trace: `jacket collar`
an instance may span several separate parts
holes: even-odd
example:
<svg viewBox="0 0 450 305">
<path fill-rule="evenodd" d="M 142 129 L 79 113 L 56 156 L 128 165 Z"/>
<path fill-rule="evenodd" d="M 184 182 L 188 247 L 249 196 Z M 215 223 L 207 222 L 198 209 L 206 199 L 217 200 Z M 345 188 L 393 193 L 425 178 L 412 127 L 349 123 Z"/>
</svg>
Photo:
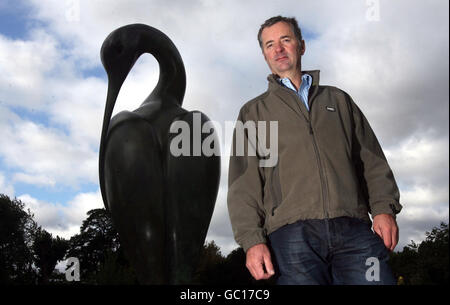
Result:
<svg viewBox="0 0 450 305">
<path fill-rule="evenodd" d="M 309 115 L 310 115 L 303 102 L 299 103 L 297 95 L 290 92 L 290 89 L 286 90 L 279 82 L 278 79 L 279 79 L 278 75 L 270 74 L 268 77 L 269 84 L 268 86 L 268 90 L 273 92 L 280 97 L 282 101 L 301 117 L 304 117 L 309 122 Z M 310 94 L 308 98 L 309 102 L 310 110 L 312 104 L 311 102 L 313 98 L 317 93 L 319 84 L 319 70 L 314 70 L 310 71 L 302 71 L 302 75 L 304 73 L 311 75 L 312 79 L 312 84 L 310 88 Z"/>
<path fill-rule="evenodd" d="M 306 74 L 304 73 L 311 75 L 312 79 L 312 85 L 310 86 L 318 86 L 319 84 L 320 74 L 320 70 L 309 70 L 307 71 L 302 71 L 302 74 Z M 267 78 L 269 82 L 269 90 L 273 90 L 281 86 L 278 81 L 279 77 L 278 75 L 274 74 L 269 74 Z"/>
</svg>

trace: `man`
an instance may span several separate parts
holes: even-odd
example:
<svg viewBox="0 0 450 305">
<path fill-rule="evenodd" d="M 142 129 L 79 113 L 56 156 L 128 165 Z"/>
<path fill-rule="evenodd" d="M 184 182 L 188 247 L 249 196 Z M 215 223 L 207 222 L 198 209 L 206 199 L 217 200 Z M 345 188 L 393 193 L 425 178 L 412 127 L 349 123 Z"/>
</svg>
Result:
<svg viewBox="0 0 450 305">
<path fill-rule="evenodd" d="M 245 132 L 244 139 L 249 141 L 243 157 L 232 151 L 229 167 L 228 207 L 234 235 L 236 240 L 246 252 L 246 265 L 255 280 L 266 279 L 277 273 L 279 284 L 396 284 L 387 262 L 389 251 L 393 250 L 398 240 L 398 229 L 395 216 L 402 208 L 399 202 L 399 192 L 391 170 L 376 138 L 365 117 L 348 94 L 338 88 L 319 85 L 319 71 L 301 71 L 301 57 L 305 52 L 305 43 L 296 19 L 278 16 L 268 19 L 261 27 L 257 36 L 263 55 L 272 73 L 268 78 L 268 91 L 243 105 L 237 120 L 244 122 L 273 121 L 278 122 L 278 163 L 272 167 L 260 167 L 261 154 L 249 154 L 249 147 L 259 147 L 260 143 L 253 143 Z M 234 151 L 238 137 L 236 127 L 233 142 Z M 372 215 L 374 232 L 370 229 L 371 223 L 368 213 Z"/>
</svg>

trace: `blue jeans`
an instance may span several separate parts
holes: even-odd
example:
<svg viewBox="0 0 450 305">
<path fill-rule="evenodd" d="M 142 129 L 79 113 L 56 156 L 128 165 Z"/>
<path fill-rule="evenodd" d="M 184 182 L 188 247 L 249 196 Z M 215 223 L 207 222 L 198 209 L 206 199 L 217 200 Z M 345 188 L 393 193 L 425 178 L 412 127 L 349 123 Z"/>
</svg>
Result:
<svg viewBox="0 0 450 305">
<path fill-rule="evenodd" d="M 338 218 L 318 220 L 302 220 L 284 226 L 269 235 L 270 247 L 273 253 L 272 258 L 278 276 L 277 284 L 284 285 L 395 285 L 396 281 L 388 264 L 389 252 L 381 238 L 371 230 L 371 224 L 363 220 L 349 217 L 338 217 Z"/>
</svg>

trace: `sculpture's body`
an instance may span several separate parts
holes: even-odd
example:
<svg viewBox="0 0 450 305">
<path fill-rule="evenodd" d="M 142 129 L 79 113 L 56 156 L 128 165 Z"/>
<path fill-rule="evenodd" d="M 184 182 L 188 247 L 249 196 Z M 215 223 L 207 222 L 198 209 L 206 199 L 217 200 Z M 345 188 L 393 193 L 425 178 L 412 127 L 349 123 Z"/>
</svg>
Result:
<svg viewBox="0 0 450 305">
<path fill-rule="evenodd" d="M 108 36 L 103 44 L 101 52 L 102 61 L 108 76 L 108 92 L 101 139 L 99 167 L 102 196 L 106 207 L 110 212 L 126 252 L 136 272 L 140 283 L 149 284 L 170 284 L 189 283 L 203 244 L 214 208 L 220 177 L 220 156 L 188 156 L 174 157 L 170 151 L 170 139 L 177 135 L 169 132 L 170 125 L 177 120 L 186 121 L 192 127 L 193 112 L 188 112 L 181 107 L 186 85 L 184 65 L 176 48 L 167 36 L 158 30 L 142 24 L 133 24 L 117 29 Z M 150 53 L 158 60 L 160 68 L 160 76 L 157 86 L 140 107 L 132 112 L 124 111 L 111 118 L 113 108 L 121 86 L 138 57 L 144 53 Z M 202 123 L 209 120 L 205 115 L 201 114 Z"/>
</svg>

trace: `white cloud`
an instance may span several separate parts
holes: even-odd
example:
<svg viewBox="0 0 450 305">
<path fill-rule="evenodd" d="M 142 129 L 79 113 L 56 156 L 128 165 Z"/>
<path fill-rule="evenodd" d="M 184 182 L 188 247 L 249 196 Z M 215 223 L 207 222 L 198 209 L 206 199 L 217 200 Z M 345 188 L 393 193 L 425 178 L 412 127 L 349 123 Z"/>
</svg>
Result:
<svg viewBox="0 0 450 305">
<path fill-rule="evenodd" d="M 30 175 L 42 176 L 67 186 L 75 186 L 81 183 L 89 182 L 96 183 L 98 178 L 97 171 L 97 157 L 95 152 L 84 146 L 77 143 L 73 143 L 69 136 L 59 129 L 45 127 L 30 121 L 18 120 L 12 124 L 5 124 L 0 131 L 0 135 L 7 145 L 0 146 L 0 154 L 8 166 L 19 168 L 21 172 Z"/>
<path fill-rule="evenodd" d="M 47 185 L 54 186 L 58 184 L 69 185 L 76 188 L 83 183 L 98 183 L 96 150 L 98 149 L 106 83 L 102 80 L 94 78 L 83 79 L 74 62 L 64 59 L 64 50 L 60 49 L 56 40 L 41 28 L 33 32 L 29 41 L 7 39 L 0 36 L 0 49 L 3 55 L 0 64 L 3 73 L 0 77 L 0 134 L 7 145 L 1 145 L 0 156 L 8 167 L 18 169 L 18 172 L 11 175 L 15 181 L 38 185 Z M 22 112 L 43 118 L 48 122 L 18 116 Z M 19 107 L 17 112 L 12 112 L 9 107 Z"/>
<path fill-rule="evenodd" d="M 159 75 L 159 66 L 154 57 L 149 54 L 143 54 L 137 61 L 121 88 L 114 108 L 113 115 L 125 110 L 130 111 L 137 109 L 153 90 L 157 83 Z M 106 97 L 106 90 L 103 97 L 105 97 L 102 104 L 104 108 Z"/>
<path fill-rule="evenodd" d="M 88 211 L 92 209 L 102 208 L 104 207 L 103 202 L 99 189 L 97 192 L 81 193 L 75 196 L 74 199 L 70 200 L 62 210 L 65 216 L 66 214 L 66 219 L 69 224 L 79 224 L 80 228 L 82 220 L 86 219 Z"/>
<path fill-rule="evenodd" d="M 48 96 L 52 95 L 53 101 L 48 110 L 48 114 L 52 123 L 56 126 L 66 128 L 68 135 L 68 140 L 74 145 L 81 147 L 85 150 L 97 150 L 99 145 L 104 107 L 106 99 L 107 85 L 105 81 L 94 77 L 84 78 L 80 77 L 56 79 L 53 80 L 54 87 L 49 90 Z"/>
<path fill-rule="evenodd" d="M 28 194 L 25 194 L 18 196 L 18 199 L 22 201 L 25 205 L 25 209 L 27 210 L 29 209 L 34 216 L 34 220 L 41 226 L 44 228 L 50 228 L 54 226 L 62 226 L 61 221 L 61 216 L 59 212 L 58 205 L 43 201 L 44 200 L 39 200 L 35 198 Z"/>
<path fill-rule="evenodd" d="M 67 204 L 57 203 L 52 203 L 37 199 L 28 194 L 25 194 L 18 197 L 21 201 L 25 203 L 25 208 L 30 210 L 34 216 L 35 221 L 46 230 L 55 236 L 59 236 L 68 239 L 72 236 L 79 233 L 82 222 L 87 218 L 87 212 L 90 210 L 103 207 L 101 196 L 99 191 L 95 192 L 87 193 L 79 193 L 71 200 Z"/>
<path fill-rule="evenodd" d="M 14 197 L 15 193 L 14 186 L 9 182 L 7 180 L 3 172 L 0 171 L 0 194 L 2 194 L 6 195 L 10 197 Z"/>
<path fill-rule="evenodd" d="M 448 191 L 448 183 L 449 175 L 448 171 L 449 165 L 449 156 L 448 137 L 441 137 L 435 138 L 418 135 L 414 135 L 402 141 L 390 149 L 385 151 L 386 156 L 400 185 L 413 187 L 422 186 L 434 186 Z"/>
<path fill-rule="evenodd" d="M 0 100 L 2 103 L 14 106 L 22 106 L 31 109 L 36 109 L 40 110 L 45 103 L 43 96 L 49 85 L 46 79 L 49 73 L 53 71 L 56 65 L 62 61 L 57 49 L 57 43 L 55 39 L 42 30 L 35 30 L 32 36 L 33 40 L 11 40 L 0 35 L 0 55 L 1 53 L 0 64 L 2 71 L 0 75 Z"/>
<path fill-rule="evenodd" d="M 416 186 L 416 187 L 401 192 L 403 208 L 397 219 L 400 230 L 400 238 L 397 250 L 402 250 L 402 248 L 413 240 L 417 243 L 421 241 L 425 238 L 425 232 L 430 231 L 433 227 L 437 226 L 442 222 L 449 223 L 449 212 L 448 201 L 449 199 L 448 188 L 442 188 L 431 186 Z"/>
<path fill-rule="evenodd" d="M 13 181 L 16 182 L 25 182 L 25 183 L 37 185 L 42 186 L 54 186 L 55 184 L 55 180 L 46 176 L 42 175 L 37 176 L 35 175 L 31 175 L 24 173 L 15 173 L 13 176 Z"/>
</svg>

